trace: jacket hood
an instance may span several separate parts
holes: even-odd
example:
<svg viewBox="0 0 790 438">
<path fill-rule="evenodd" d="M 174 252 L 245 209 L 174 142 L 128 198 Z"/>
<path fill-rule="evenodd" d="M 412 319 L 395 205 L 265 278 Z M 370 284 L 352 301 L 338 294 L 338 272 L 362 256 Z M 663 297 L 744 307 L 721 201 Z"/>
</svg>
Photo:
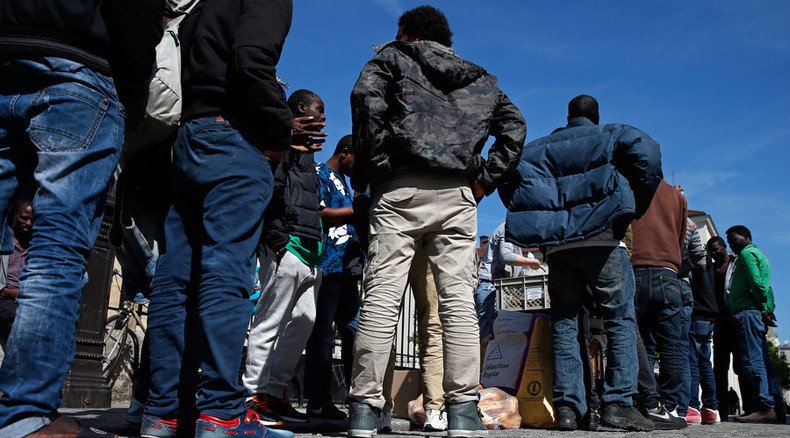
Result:
<svg viewBox="0 0 790 438">
<path fill-rule="evenodd" d="M 461 58 L 450 48 L 433 41 L 423 41 L 409 42 L 393 41 L 382 48 L 392 47 L 408 56 L 419 64 L 425 77 L 440 90 L 453 90 L 463 88 L 476 81 L 483 76 L 488 74 L 485 69 Z"/>
</svg>

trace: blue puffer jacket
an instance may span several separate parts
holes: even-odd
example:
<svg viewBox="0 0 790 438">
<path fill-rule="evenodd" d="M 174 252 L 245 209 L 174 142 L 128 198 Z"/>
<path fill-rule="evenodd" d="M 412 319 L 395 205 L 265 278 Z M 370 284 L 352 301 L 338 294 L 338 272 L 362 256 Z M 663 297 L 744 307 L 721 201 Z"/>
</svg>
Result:
<svg viewBox="0 0 790 438">
<path fill-rule="evenodd" d="M 518 181 L 512 196 L 507 202 L 506 239 L 522 247 L 551 246 L 587 239 L 600 233 L 614 225 L 616 237 L 624 231 L 630 221 L 641 216 L 647 209 L 662 177 L 660 150 L 659 144 L 644 132 L 624 124 L 596 125 L 586 118 L 575 118 L 570 121 L 567 127 L 558 130 L 548 136 L 530 142 L 523 150 L 518 168 Z"/>
</svg>

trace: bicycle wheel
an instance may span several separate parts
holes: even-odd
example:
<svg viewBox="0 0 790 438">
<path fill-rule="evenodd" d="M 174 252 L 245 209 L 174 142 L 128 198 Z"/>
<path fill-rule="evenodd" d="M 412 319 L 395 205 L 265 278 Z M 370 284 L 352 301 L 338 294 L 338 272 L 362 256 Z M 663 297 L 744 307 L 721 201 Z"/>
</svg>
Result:
<svg viewBox="0 0 790 438">
<path fill-rule="evenodd" d="M 136 372 L 139 367 L 140 363 L 140 352 L 141 352 L 139 339 L 137 334 L 133 331 L 128 331 L 129 342 L 130 350 L 129 352 L 130 356 L 130 365 L 132 376 Z"/>
<path fill-rule="evenodd" d="M 102 362 L 102 373 L 104 378 L 108 381 L 113 380 L 119 365 L 125 356 L 129 357 L 130 354 L 135 354 L 130 350 L 134 347 L 133 342 L 129 337 L 129 332 L 127 326 L 128 316 L 120 314 L 108 318 L 105 325 L 104 342 L 104 350 Z"/>
</svg>

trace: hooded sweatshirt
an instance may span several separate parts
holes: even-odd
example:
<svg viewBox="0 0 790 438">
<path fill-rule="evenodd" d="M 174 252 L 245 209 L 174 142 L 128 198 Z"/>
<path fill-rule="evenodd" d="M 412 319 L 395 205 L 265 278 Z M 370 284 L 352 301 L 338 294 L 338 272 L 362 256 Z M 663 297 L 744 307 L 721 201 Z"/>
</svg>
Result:
<svg viewBox="0 0 790 438">
<path fill-rule="evenodd" d="M 459 57 L 452 49 L 432 41 L 402 42 L 396 41 L 386 45 L 364 66 L 351 96 L 355 159 L 351 185 L 357 192 L 364 192 L 367 187 L 385 181 L 394 172 L 408 171 L 431 174 L 460 175 L 480 182 L 489 194 L 513 172 L 524 144 L 526 125 L 519 110 L 498 87 L 497 79 L 482 68 Z M 486 160 L 480 155 L 489 134 L 496 138 Z"/>
<path fill-rule="evenodd" d="M 230 121 L 246 140 L 263 150 L 288 150 L 293 116 L 285 101 L 285 94 L 276 77 L 276 68 L 292 20 L 292 0 L 212 0 L 200 2 L 182 23 L 179 32 L 181 42 L 183 99 L 182 123 L 205 117 L 222 116 Z"/>
</svg>

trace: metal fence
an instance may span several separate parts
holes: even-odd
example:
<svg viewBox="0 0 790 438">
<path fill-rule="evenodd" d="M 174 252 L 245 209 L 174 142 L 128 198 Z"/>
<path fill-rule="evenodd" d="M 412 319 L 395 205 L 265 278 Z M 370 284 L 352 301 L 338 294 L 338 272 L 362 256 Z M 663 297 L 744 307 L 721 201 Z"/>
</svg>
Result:
<svg viewBox="0 0 790 438">
<path fill-rule="evenodd" d="M 417 327 L 417 321 L 416 306 L 410 286 L 406 286 L 401 305 L 401 309 L 394 342 L 395 368 L 419 369 L 419 341 Z M 339 360 L 341 357 L 341 347 L 340 340 L 337 338 L 333 352 L 333 359 Z"/>
<path fill-rule="evenodd" d="M 500 279 L 495 281 L 497 297 L 497 309 L 516 310 L 538 310 L 550 308 L 550 300 L 548 294 L 548 274 L 542 274 L 525 276 Z M 419 368 L 419 337 L 417 329 L 418 324 L 415 304 L 411 288 L 407 286 L 402 299 L 401 310 L 394 343 L 395 359 L 395 367 L 414 369 Z M 335 358 L 340 358 L 340 349 L 338 345 L 335 351 Z"/>
<path fill-rule="evenodd" d="M 418 369 L 420 365 L 419 356 L 419 338 L 417 328 L 418 320 L 417 322 L 416 306 L 411 288 L 408 285 L 404 292 L 398 326 L 397 327 L 395 341 L 395 366 L 398 368 Z"/>
</svg>

